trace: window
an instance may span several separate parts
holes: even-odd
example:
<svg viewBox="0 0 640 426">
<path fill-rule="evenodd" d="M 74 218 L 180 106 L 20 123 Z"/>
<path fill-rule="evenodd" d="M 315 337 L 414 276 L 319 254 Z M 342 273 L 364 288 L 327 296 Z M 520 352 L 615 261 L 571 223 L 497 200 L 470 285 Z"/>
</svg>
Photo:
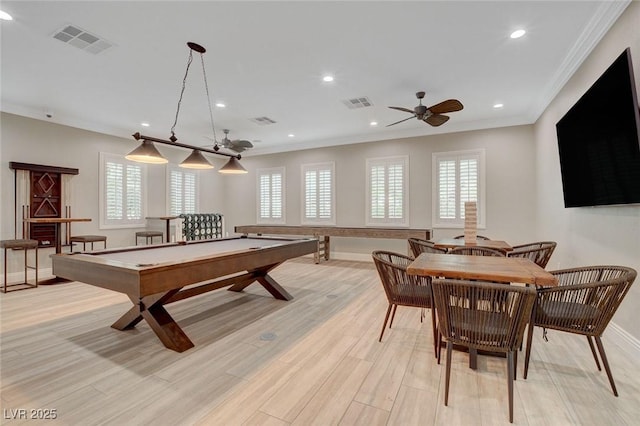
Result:
<svg viewBox="0 0 640 426">
<path fill-rule="evenodd" d="M 335 224 L 335 200 L 334 179 L 335 167 L 333 162 L 328 163 L 312 164 L 302 165 L 302 176 L 303 180 L 302 189 L 303 192 L 302 197 L 302 224 Z"/>
<path fill-rule="evenodd" d="M 367 171 L 367 212 L 366 225 L 388 225 L 409 226 L 408 209 L 408 156 L 399 156 L 386 158 L 367 159 L 366 163 Z"/>
<path fill-rule="evenodd" d="M 145 226 L 146 197 L 145 186 L 146 167 L 142 164 L 126 160 L 123 156 L 101 153 L 100 158 L 100 226 L 104 228 L 133 227 Z"/>
<path fill-rule="evenodd" d="M 175 216 L 184 213 L 197 213 L 198 187 L 198 175 L 196 171 L 187 170 L 174 166 L 168 166 L 167 171 L 168 183 L 167 181 L 168 195 L 168 215 Z"/>
<path fill-rule="evenodd" d="M 257 170 L 258 206 L 257 219 L 257 223 L 274 223 L 281 224 L 285 223 L 285 216 L 284 212 L 285 206 L 284 183 L 285 175 L 285 167 L 278 168 L 262 169 Z"/>
<path fill-rule="evenodd" d="M 484 150 L 475 150 L 471 151 L 464 151 L 440 153 L 434 153 L 432 157 L 433 183 L 433 209 L 434 227 L 446 227 L 457 228 L 464 227 L 464 204 L 468 201 L 475 201 L 477 205 L 479 227 L 485 227 L 484 164 L 485 155 Z"/>
</svg>

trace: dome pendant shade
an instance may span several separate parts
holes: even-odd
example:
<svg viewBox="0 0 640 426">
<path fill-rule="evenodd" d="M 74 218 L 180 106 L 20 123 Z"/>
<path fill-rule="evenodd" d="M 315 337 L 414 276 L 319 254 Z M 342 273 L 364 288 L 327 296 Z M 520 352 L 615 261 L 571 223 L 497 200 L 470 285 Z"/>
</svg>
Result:
<svg viewBox="0 0 640 426">
<path fill-rule="evenodd" d="M 153 142 L 147 140 L 143 140 L 141 144 L 135 149 L 125 156 L 126 159 L 137 162 L 152 164 L 164 164 L 168 163 L 168 160 L 162 156 L 153 143 Z"/>
<path fill-rule="evenodd" d="M 248 173 L 247 171 L 241 164 L 236 157 L 231 157 L 227 163 L 219 170 L 219 173 L 230 174 L 244 174 Z"/>
<path fill-rule="evenodd" d="M 180 164 L 180 167 L 192 169 L 213 169 L 214 167 L 203 155 L 199 150 L 194 149 L 190 155 Z"/>
</svg>

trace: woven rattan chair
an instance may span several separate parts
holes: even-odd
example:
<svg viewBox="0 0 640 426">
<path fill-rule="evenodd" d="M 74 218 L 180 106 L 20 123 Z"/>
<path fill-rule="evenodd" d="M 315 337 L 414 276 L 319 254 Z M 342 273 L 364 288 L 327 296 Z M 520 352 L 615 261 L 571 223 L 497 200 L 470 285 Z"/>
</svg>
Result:
<svg viewBox="0 0 640 426">
<path fill-rule="evenodd" d="M 381 342 L 390 313 L 392 317 L 388 327 L 391 328 L 398 305 L 431 309 L 432 328 L 434 339 L 434 355 L 438 356 L 438 336 L 435 313 L 433 307 L 431 291 L 431 278 L 426 276 L 408 275 L 406 269 L 413 259 L 405 255 L 384 251 L 373 251 L 372 256 L 388 300 L 388 307 L 379 340 Z M 421 321 L 423 317 L 421 313 Z"/>
<path fill-rule="evenodd" d="M 417 238 L 409 238 L 408 241 L 411 250 L 413 254 L 416 258 L 422 253 L 447 253 L 447 250 L 434 247 L 434 242 L 426 240 Z"/>
<path fill-rule="evenodd" d="M 483 240 L 489 240 L 491 239 L 485 236 L 480 235 L 476 235 L 476 239 Z M 452 238 L 456 239 L 462 239 L 466 236 L 462 235 L 458 235 Z"/>
<path fill-rule="evenodd" d="M 507 254 L 508 257 L 520 257 L 529 259 L 541 267 L 545 268 L 552 254 L 556 247 L 556 243 L 551 241 L 544 241 L 540 242 L 537 242 L 514 246 L 512 251 Z"/>
<path fill-rule="evenodd" d="M 592 339 L 594 338 L 614 395 L 618 394 L 601 339 L 602 334 L 637 276 L 637 272 L 633 269 L 619 266 L 590 266 L 550 272 L 559 280 L 558 287 L 540 288 L 534 310 L 534 321 L 530 322 L 527 340 L 524 377 L 527 377 L 534 325 L 545 329 L 553 329 L 586 336 L 598 369 L 601 369 Z"/>
<path fill-rule="evenodd" d="M 466 255 L 482 256 L 486 256 L 505 257 L 507 252 L 502 250 L 492 248 L 477 246 L 469 246 L 467 247 L 458 247 L 452 248 L 449 252 L 449 254 Z"/>
<path fill-rule="evenodd" d="M 439 323 L 439 331 L 447 342 L 444 406 L 448 406 L 448 398 L 450 381 L 452 348 L 454 344 L 465 346 L 471 349 L 505 353 L 507 358 L 507 371 L 509 414 L 509 420 L 513 423 L 513 383 L 515 379 L 515 370 L 517 350 L 522 341 L 526 324 L 530 317 L 536 294 L 535 288 L 492 283 L 478 281 L 446 280 L 434 279 L 432 283 L 433 296 Z"/>
</svg>

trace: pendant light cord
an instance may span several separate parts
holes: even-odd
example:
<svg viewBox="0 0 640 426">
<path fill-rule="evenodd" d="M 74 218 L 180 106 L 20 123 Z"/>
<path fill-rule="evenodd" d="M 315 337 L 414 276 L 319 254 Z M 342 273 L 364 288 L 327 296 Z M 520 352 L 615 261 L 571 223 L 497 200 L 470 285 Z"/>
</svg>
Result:
<svg viewBox="0 0 640 426">
<path fill-rule="evenodd" d="M 193 50 L 190 50 L 186 69 L 184 77 L 183 76 L 182 86 L 177 106 L 175 118 L 174 122 L 171 128 L 171 140 L 176 141 L 177 139 L 175 136 L 175 128 L 177 124 L 180 109 L 183 96 L 186 86 L 186 82 L 190 67 L 193 60 Z M 217 145 L 217 138 L 214 123 L 213 116 L 212 107 L 208 85 L 204 62 L 204 57 L 203 53 L 200 53 L 204 81 L 208 105 L 211 125 L 212 130 L 214 138 L 214 141 Z"/>
<path fill-rule="evenodd" d="M 174 123 L 171 128 L 171 140 L 177 140 L 174 133 L 177 123 L 181 104 L 186 85 L 186 81 L 189 71 L 189 69 L 193 59 L 193 52 L 194 51 L 190 50 L 186 69 L 184 77 L 183 76 L 182 86 L 177 106 Z"/>
<path fill-rule="evenodd" d="M 213 116 L 212 107 L 208 85 L 207 77 L 206 75 L 204 61 L 204 56 L 201 52 L 201 61 L 204 81 L 207 98 L 210 117 L 211 126 L 213 134 L 214 139 L 214 143 L 217 144 L 217 138 L 214 123 Z"/>
</svg>

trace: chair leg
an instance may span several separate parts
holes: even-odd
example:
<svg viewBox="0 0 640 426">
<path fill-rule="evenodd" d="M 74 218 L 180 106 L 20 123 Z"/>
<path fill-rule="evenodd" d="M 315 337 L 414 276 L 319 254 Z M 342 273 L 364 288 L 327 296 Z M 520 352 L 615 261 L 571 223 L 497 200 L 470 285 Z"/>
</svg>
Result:
<svg viewBox="0 0 640 426">
<path fill-rule="evenodd" d="M 448 404 L 448 400 L 450 381 L 451 365 L 451 361 L 453 345 L 451 341 L 447 341 L 447 350 L 446 369 L 445 390 L 445 394 L 444 405 L 447 406 Z"/>
<path fill-rule="evenodd" d="M 609 365 L 604 349 L 600 336 L 594 336 L 601 358 L 603 363 L 613 392 L 617 398 L 618 394 L 614 381 Z"/>
<path fill-rule="evenodd" d="M 381 342 L 386 326 L 391 310 L 394 305 L 390 304 L 389 304 L 385 317 L 385 318 L 382 329 L 379 339 L 379 342 Z"/>
<path fill-rule="evenodd" d="M 438 366 L 441 362 L 441 358 L 442 340 L 442 336 L 440 332 L 438 330 L 438 339 L 437 343 L 438 349 L 437 362 Z"/>
<path fill-rule="evenodd" d="M 525 357 L 525 361 L 523 377 L 525 380 L 527 377 L 529 364 L 533 337 L 534 327 L 534 323 L 533 319 L 536 312 L 533 312 L 531 320 L 530 318 L 527 334 L 527 344 Z M 533 309 L 535 310 L 535 305 Z"/>
<path fill-rule="evenodd" d="M 433 307 L 429 310 L 431 310 L 432 322 L 432 328 L 434 343 L 434 355 L 437 359 L 438 355 L 438 344 L 437 340 L 439 336 L 437 329 L 436 316 L 434 307 Z"/>
<path fill-rule="evenodd" d="M 508 383 L 508 392 L 509 414 L 509 419 L 510 423 L 513 423 L 513 390 L 515 377 L 514 354 L 517 351 L 507 351 Z"/>
<path fill-rule="evenodd" d="M 391 320 L 389 324 L 389 328 L 391 328 L 394 320 L 397 308 L 398 305 L 393 304 L 393 311 L 391 316 Z"/>
<path fill-rule="evenodd" d="M 586 336 L 589 343 L 590 348 L 595 361 L 597 366 L 598 370 L 601 371 L 601 367 L 597 356 L 593 342 L 591 338 L 593 336 Z"/>
<path fill-rule="evenodd" d="M 513 379 L 514 381 L 517 380 L 517 364 L 518 366 L 517 357 L 517 352 L 518 352 L 517 350 L 513 352 L 513 360 L 514 366 L 513 375 Z"/>
</svg>

